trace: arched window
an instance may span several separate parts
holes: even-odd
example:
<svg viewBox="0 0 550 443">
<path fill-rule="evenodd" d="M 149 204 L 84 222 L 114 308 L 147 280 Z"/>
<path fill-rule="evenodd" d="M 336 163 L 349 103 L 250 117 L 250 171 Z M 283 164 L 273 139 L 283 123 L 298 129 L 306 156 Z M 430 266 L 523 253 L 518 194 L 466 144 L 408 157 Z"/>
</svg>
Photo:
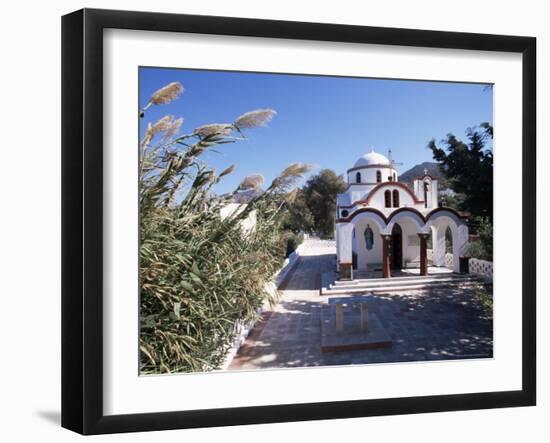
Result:
<svg viewBox="0 0 550 443">
<path fill-rule="evenodd" d="M 399 192 L 396 188 L 392 193 L 393 197 L 393 207 L 399 207 L 400 204 L 399 199 Z"/>
<path fill-rule="evenodd" d="M 356 183 L 361 183 L 361 174 L 362 173 L 358 172 L 356 174 Z"/>
<path fill-rule="evenodd" d="M 424 183 L 424 198 L 425 208 L 429 207 L 428 206 L 428 199 L 429 183 L 430 182 L 426 181 Z"/>
<path fill-rule="evenodd" d="M 368 224 L 364 234 L 366 246 L 367 250 L 371 250 L 373 248 L 374 240 L 374 235 L 372 229 Z"/>
<path fill-rule="evenodd" d="M 453 248 L 452 233 L 451 229 L 448 225 L 445 231 L 445 253 L 449 253 L 452 254 L 453 252 Z"/>
<path fill-rule="evenodd" d="M 382 171 L 378 170 L 376 172 L 376 182 L 379 183 L 382 181 L 382 177 L 381 172 Z"/>
<path fill-rule="evenodd" d="M 393 176 L 393 181 L 396 181 L 396 174 L 394 171 Z"/>
<path fill-rule="evenodd" d="M 390 208 L 391 206 L 391 192 L 390 190 L 386 190 L 384 194 L 385 198 L 385 206 L 386 208 Z"/>
</svg>

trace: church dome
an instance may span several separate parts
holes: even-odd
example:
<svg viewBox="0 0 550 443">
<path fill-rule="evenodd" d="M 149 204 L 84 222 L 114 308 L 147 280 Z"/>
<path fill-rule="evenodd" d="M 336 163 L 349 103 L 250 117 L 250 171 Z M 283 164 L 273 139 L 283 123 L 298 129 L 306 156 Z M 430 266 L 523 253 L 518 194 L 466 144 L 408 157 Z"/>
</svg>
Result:
<svg viewBox="0 0 550 443">
<path fill-rule="evenodd" d="M 359 158 L 355 163 L 354 167 L 360 167 L 374 165 L 385 165 L 390 166 L 390 162 L 388 158 L 381 154 L 380 154 L 373 151 L 366 154 Z"/>
</svg>

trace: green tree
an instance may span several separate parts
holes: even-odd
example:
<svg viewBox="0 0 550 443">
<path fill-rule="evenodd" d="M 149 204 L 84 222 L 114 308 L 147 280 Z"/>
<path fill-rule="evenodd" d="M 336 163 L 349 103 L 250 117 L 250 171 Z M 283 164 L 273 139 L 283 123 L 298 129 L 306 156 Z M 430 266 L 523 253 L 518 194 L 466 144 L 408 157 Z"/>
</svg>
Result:
<svg viewBox="0 0 550 443">
<path fill-rule="evenodd" d="M 485 254 L 485 258 L 488 260 L 492 260 L 493 252 L 493 226 L 487 217 L 478 217 L 476 220 L 477 228 L 477 232 L 480 237 L 480 240 L 484 250 Z"/>
<path fill-rule="evenodd" d="M 285 218 L 283 222 L 283 229 L 295 233 L 302 232 L 306 232 L 308 233 L 314 230 L 314 219 L 307 203 L 305 193 L 303 189 L 295 189 L 291 194 L 290 198 L 287 199 L 287 210 L 285 213 Z"/>
<path fill-rule="evenodd" d="M 473 220 L 472 227 L 480 238 L 470 242 L 469 253 L 472 257 L 484 260 L 492 261 L 493 257 L 493 226 L 487 217 L 477 217 Z"/>
<path fill-rule="evenodd" d="M 493 156 L 491 143 L 493 136 L 493 127 L 487 123 L 482 123 L 479 128 L 475 127 L 466 129 L 466 141 L 462 141 L 452 134 L 448 134 L 446 138 L 440 142 L 444 146 L 439 148 L 434 138 L 429 142 L 428 147 L 432 151 L 433 157 L 440 165 L 442 171 L 447 179 L 452 190 L 464 196 L 462 201 L 458 202 L 460 210 L 467 211 L 478 217 L 487 217 L 491 222 L 493 215 L 492 211 L 493 205 Z"/>
<path fill-rule="evenodd" d="M 439 202 L 441 206 L 449 207 L 457 210 L 461 210 L 463 206 L 463 202 L 465 197 L 464 194 L 455 193 L 454 195 L 444 194 L 445 195 L 440 194 Z"/>
<path fill-rule="evenodd" d="M 327 169 L 323 169 L 317 174 L 309 178 L 302 190 L 309 210 L 313 217 L 313 230 L 318 232 L 323 236 L 332 236 L 334 231 L 336 204 L 336 197 L 338 193 L 342 193 L 346 188 L 346 184 L 342 176 L 337 175 L 333 170 Z"/>
</svg>

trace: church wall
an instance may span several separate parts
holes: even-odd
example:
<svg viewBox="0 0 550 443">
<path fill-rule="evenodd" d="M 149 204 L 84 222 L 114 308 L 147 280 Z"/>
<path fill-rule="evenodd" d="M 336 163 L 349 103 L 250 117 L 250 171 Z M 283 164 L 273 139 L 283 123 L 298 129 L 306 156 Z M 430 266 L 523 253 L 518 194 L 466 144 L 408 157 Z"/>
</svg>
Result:
<svg viewBox="0 0 550 443">
<path fill-rule="evenodd" d="M 438 182 L 437 180 L 433 180 L 432 182 L 432 186 L 431 190 L 432 194 L 432 208 L 437 207 L 439 206 L 438 197 Z"/>
<path fill-rule="evenodd" d="M 405 268 L 409 262 L 419 262 L 420 258 L 420 239 L 418 236 L 419 231 L 417 225 L 413 221 L 404 219 L 406 220 L 401 220 L 399 224 L 402 228 L 403 242 L 403 257 Z"/>
<path fill-rule="evenodd" d="M 432 180 L 428 176 L 424 179 L 418 180 L 418 179 L 413 182 L 413 191 L 418 200 L 424 200 L 424 183 L 427 182 L 430 188 L 427 197 L 427 208 L 433 208 L 438 207 L 438 180 Z"/>
<path fill-rule="evenodd" d="M 453 243 L 453 270 L 458 273 L 459 257 L 467 252 L 468 238 L 468 225 L 459 220 L 455 222 L 452 215 L 439 214 L 427 223 L 419 222 L 418 217 L 413 213 L 409 213 L 405 211 L 395 215 L 387 226 L 375 213 L 364 213 L 360 214 L 350 222 L 344 223 L 337 223 L 337 247 L 338 259 L 343 263 L 351 263 L 352 251 L 357 255 L 357 270 L 362 271 L 381 267 L 383 244 L 381 236 L 382 232 L 390 233 L 395 223 L 400 226 L 402 234 L 402 241 L 403 263 L 404 267 L 413 267 L 418 268 L 420 264 L 420 239 L 417 235 L 421 232 L 428 232 L 432 233 L 433 260 L 435 265 L 442 265 L 439 255 L 444 254 L 445 248 L 445 241 L 444 232 L 448 225 L 451 230 Z M 368 225 L 373 230 L 373 246 L 369 251 L 366 246 L 365 233 Z"/>
<path fill-rule="evenodd" d="M 381 233 L 376 223 L 367 221 L 369 220 L 367 219 L 359 221 L 355 228 L 355 251 L 357 255 L 358 270 L 367 270 L 367 266 L 371 267 L 372 265 L 377 264 L 381 266 L 382 262 L 382 242 Z M 371 250 L 368 250 L 366 246 L 365 232 L 369 225 L 373 232 L 373 246 Z"/>
<path fill-rule="evenodd" d="M 353 249 L 357 256 L 357 260 L 358 270 L 366 270 L 368 267 L 381 266 L 382 262 L 382 242 L 381 233 L 376 223 L 370 222 L 367 218 L 359 222 L 355 227 L 355 236 L 353 240 Z M 419 231 L 417 225 L 412 220 L 401 220 L 399 224 L 402 230 L 403 252 L 403 258 L 405 266 L 410 262 L 414 262 L 414 266 L 418 265 L 420 258 L 420 240 L 417 234 Z M 373 231 L 373 237 L 374 243 L 371 250 L 367 250 L 365 239 L 365 231 L 368 225 Z"/>
<path fill-rule="evenodd" d="M 359 172 L 361 175 L 361 183 L 377 184 L 376 173 L 378 170 L 381 171 L 382 182 L 390 181 L 387 179 L 395 173 L 397 178 L 397 171 L 388 166 L 381 166 L 379 167 L 371 167 L 354 170 L 351 170 L 348 174 L 348 184 L 356 183 L 356 174 Z"/>
<path fill-rule="evenodd" d="M 337 259 L 339 263 L 352 263 L 352 237 L 354 226 L 352 223 L 336 223 L 336 235 Z"/>
<path fill-rule="evenodd" d="M 391 211 L 397 208 L 385 208 L 385 191 L 388 190 L 392 191 L 395 189 L 397 189 L 399 193 L 399 207 L 413 207 L 417 206 L 414 201 L 410 194 L 398 186 L 387 185 L 378 190 L 373 196 L 370 201 L 369 206 L 379 209 L 384 212 Z"/>
<path fill-rule="evenodd" d="M 351 185 L 347 192 L 349 196 L 350 194 L 350 199 L 351 203 L 361 200 L 366 199 L 369 193 L 376 185 Z"/>
<path fill-rule="evenodd" d="M 220 216 L 222 220 L 227 218 L 241 213 L 247 206 L 247 204 L 235 203 L 229 203 L 220 208 Z M 254 232 L 256 228 L 257 220 L 256 210 L 254 210 L 249 213 L 247 217 L 239 222 L 243 234 L 248 235 Z"/>
</svg>

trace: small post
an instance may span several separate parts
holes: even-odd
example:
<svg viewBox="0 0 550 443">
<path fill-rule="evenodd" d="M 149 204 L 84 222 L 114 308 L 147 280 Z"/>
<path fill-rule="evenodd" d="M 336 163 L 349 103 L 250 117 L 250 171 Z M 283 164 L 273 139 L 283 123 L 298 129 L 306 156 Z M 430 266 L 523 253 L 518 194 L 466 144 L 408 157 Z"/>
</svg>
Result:
<svg viewBox="0 0 550 443">
<path fill-rule="evenodd" d="M 344 280 L 348 281 L 349 280 L 353 280 L 353 264 L 351 263 L 344 263 L 340 262 L 339 265 L 339 272 L 340 280 Z"/>
<path fill-rule="evenodd" d="M 361 330 L 367 330 L 368 328 L 368 307 L 367 303 L 362 303 L 360 304 L 361 322 Z"/>
<path fill-rule="evenodd" d="M 338 303 L 340 304 L 336 304 L 335 308 L 336 320 L 336 331 L 339 332 L 343 332 L 344 328 L 344 315 L 343 304 Z"/>
</svg>

